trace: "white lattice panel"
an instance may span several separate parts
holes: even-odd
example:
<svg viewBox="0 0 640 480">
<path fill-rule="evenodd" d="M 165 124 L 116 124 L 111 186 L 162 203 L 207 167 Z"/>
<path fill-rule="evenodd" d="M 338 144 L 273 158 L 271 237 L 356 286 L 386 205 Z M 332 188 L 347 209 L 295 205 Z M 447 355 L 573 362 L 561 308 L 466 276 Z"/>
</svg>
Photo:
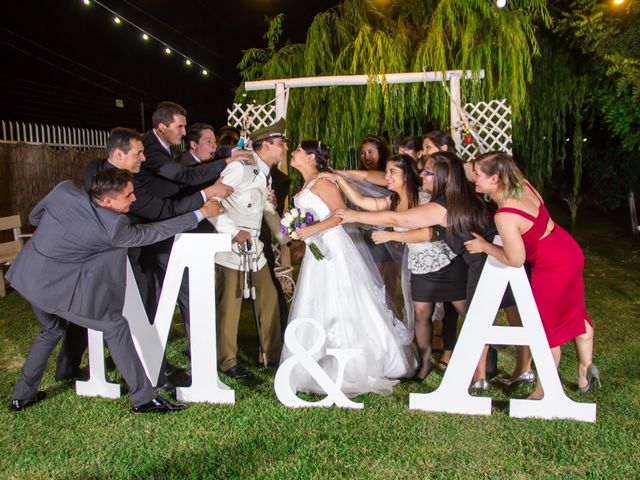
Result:
<svg viewBox="0 0 640 480">
<path fill-rule="evenodd" d="M 248 133 L 262 127 L 271 125 L 276 122 L 276 111 L 275 104 L 260 105 L 256 104 L 246 104 L 234 103 L 232 109 L 227 109 L 228 115 L 228 124 L 244 130 Z"/>
<path fill-rule="evenodd" d="M 502 151 L 512 155 L 512 131 L 511 108 L 506 99 L 464 105 L 464 112 L 473 130 L 480 139 L 481 148 L 478 144 L 478 140 L 474 138 L 473 144 L 466 144 L 463 140 L 459 150 L 462 159 L 467 160 L 473 159 L 480 153 L 488 151 Z M 462 122 L 456 126 L 461 135 L 466 125 Z"/>
</svg>

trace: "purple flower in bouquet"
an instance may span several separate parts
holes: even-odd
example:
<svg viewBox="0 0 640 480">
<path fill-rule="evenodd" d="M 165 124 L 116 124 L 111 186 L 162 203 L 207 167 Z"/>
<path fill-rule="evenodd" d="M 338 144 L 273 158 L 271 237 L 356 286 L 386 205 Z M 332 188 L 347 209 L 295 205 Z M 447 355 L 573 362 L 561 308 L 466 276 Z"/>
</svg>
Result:
<svg viewBox="0 0 640 480">
<path fill-rule="evenodd" d="M 305 211 L 299 208 L 292 208 L 290 211 L 285 213 L 281 221 L 280 231 L 284 234 L 288 234 L 292 239 L 300 240 L 295 230 L 315 224 L 314 216 L 311 212 Z M 313 242 L 308 242 L 309 248 L 317 260 L 321 260 L 324 258 L 324 254 L 320 250 Z"/>
</svg>

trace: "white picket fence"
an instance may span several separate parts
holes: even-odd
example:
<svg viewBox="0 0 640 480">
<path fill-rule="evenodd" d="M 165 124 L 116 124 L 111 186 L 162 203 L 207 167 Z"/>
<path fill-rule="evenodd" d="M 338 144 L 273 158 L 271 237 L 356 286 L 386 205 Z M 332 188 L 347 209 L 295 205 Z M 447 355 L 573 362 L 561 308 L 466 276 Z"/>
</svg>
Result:
<svg viewBox="0 0 640 480">
<path fill-rule="evenodd" d="M 34 145 L 48 145 L 54 147 L 101 148 L 105 147 L 109 135 L 109 131 L 103 130 L 35 124 L 24 122 L 15 122 L 1 120 L 2 132 L 0 143 L 16 143 L 21 142 Z"/>
</svg>

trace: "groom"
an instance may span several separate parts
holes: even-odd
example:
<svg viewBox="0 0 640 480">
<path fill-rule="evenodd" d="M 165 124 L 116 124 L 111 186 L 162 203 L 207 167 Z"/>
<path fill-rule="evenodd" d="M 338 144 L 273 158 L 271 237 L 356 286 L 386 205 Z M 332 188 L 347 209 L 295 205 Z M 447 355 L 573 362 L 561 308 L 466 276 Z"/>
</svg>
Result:
<svg viewBox="0 0 640 480">
<path fill-rule="evenodd" d="M 237 336 L 243 292 L 247 283 L 248 270 L 252 270 L 256 289 L 256 304 L 260 325 L 260 333 L 268 363 L 274 365 L 279 361 L 281 350 L 281 333 L 277 292 L 270 274 L 262 243 L 259 238 L 263 216 L 278 219 L 272 200 L 273 196 L 269 188 L 271 167 L 285 160 L 287 150 L 284 118 L 273 125 L 256 130 L 251 136 L 256 166 L 244 165 L 239 162 L 230 163 L 221 174 L 224 183 L 235 190 L 232 194 L 221 202 L 226 213 L 211 220 L 218 233 L 231 233 L 234 244 L 231 252 L 220 253 L 216 256 L 217 284 L 222 286 L 222 296 L 217 305 L 217 348 L 219 369 L 230 377 L 240 380 L 248 380 L 252 375 L 237 360 Z M 242 254 L 248 247 L 249 255 Z"/>
</svg>

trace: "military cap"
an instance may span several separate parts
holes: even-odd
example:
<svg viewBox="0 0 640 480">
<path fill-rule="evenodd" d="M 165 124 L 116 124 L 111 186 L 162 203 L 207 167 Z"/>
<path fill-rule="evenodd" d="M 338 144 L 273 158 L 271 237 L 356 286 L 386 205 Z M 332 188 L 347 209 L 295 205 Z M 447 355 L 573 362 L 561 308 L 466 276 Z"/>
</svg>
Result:
<svg viewBox="0 0 640 480">
<path fill-rule="evenodd" d="M 286 128 L 286 121 L 284 118 L 280 118 L 277 122 L 270 126 L 260 128 L 256 130 L 250 134 L 250 141 L 255 142 L 271 139 L 280 138 L 287 140 L 284 133 Z"/>
</svg>

